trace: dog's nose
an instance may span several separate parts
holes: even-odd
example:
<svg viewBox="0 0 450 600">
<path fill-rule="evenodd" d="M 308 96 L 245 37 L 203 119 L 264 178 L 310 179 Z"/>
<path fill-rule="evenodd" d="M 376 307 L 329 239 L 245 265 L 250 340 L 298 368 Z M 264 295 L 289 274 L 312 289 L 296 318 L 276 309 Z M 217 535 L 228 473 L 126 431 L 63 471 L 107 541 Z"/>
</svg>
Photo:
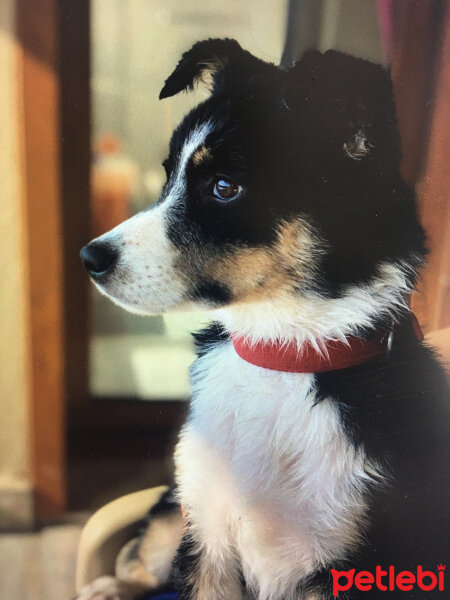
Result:
<svg viewBox="0 0 450 600">
<path fill-rule="evenodd" d="M 90 275 L 95 278 L 96 277 L 102 276 L 112 269 L 117 260 L 118 254 L 112 245 L 103 242 L 91 242 L 83 247 L 80 252 L 80 257 L 85 268 Z"/>
</svg>

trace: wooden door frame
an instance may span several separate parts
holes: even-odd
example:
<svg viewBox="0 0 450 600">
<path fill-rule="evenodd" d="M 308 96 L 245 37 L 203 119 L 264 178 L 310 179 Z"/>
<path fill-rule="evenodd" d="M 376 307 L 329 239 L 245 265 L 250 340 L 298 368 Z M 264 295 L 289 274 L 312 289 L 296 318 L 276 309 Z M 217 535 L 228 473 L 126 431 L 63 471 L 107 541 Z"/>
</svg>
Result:
<svg viewBox="0 0 450 600">
<path fill-rule="evenodd" d="M 65 510 L 67 502 L 66 466 L 67 462 L 66 432 L 68 396 L 83 397 L 87 396 L 87 376 L 84 372 L 87 360 L 87 285 L 79 265 L 78 252 L 87 237 L 83 235 L 89 215 L 90 116 L 89 97 L 89 0 L 43 0 L 37 3 L 32 0 L 16 0 L 17 35 L 20 49 L 19 77 L 21 88 L 25 214 L 29 297 L 30 413 L 30 459 L 34 498 L 34 512 L 37 520 L 60 517 Z"/>
<path fill-rule="evenodd" d="M 61 109 L 61 85 L 59 74 L 58 6 L 56 0 L 44 0 L 38 5 L 31 0 L 17 0 L 17 34 L 20 47 L 20 70 L 22 113 L 24 185 L 29 297 L 30 412 L 30 457 L 36 519 L 57 517 L 63 512 L 66 502 L 65 462 L 64 347 L 64 327 L 62 275 L 63 262 L 61 214 L 62 210 L 60 178 L 61 174 L 60 131 Z"/>
</svg>

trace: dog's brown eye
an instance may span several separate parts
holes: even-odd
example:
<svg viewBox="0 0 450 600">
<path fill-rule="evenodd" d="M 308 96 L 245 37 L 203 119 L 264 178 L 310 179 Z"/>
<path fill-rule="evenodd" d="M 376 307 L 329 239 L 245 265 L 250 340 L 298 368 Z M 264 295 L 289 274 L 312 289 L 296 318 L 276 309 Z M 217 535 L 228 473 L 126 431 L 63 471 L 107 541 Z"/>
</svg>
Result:
<svg viewBox="0 0 450 600">
<path fill-rule="evenodd" d="M 219 200 L 224 201 L 230 201 L 235 199 L 241 194 L 243 190 L 242 186 L 235 184 L 228 180 L 221 178 L 216 181 L 214 188 L 214 194 Z"/>
</svg>

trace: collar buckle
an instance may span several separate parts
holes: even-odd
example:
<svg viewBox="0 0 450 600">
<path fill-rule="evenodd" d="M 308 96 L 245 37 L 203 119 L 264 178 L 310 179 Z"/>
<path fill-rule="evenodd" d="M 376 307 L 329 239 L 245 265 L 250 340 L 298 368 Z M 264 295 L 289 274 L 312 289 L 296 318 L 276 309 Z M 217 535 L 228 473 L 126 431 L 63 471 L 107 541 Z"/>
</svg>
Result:
<svg viewBox="0 0 450 600">
<path fill-rule="evenodd" d="M 394 337 L 394 322 L 389 332 L 385 338 L 386 342 L 385 359 L 388 360 L 391 354 Z"/>
</svg>

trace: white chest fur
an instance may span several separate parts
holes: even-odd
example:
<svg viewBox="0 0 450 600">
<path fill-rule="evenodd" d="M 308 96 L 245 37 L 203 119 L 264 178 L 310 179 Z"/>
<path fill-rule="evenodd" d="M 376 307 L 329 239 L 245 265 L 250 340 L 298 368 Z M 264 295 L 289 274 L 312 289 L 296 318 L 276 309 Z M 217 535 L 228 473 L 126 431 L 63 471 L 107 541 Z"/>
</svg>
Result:
<svg viewBox="0 0 450 600">
<path fill-rule="evenodd" d="M 231 342 L 217 347 L 196 362 L 192 372 L 193 398 L 190 418 L 182 431 L 176 453 L 177 481 L 181 498 L 189 514 L 197 541 L 218 562 L 225 562 L 237 553 L 247 583 L 261 600 L 296 597 L 294 590 L 300 580 L 337 557 L 342 558 L 357 541 L 365 511 L 363 492 L 372 471 L 362 450 L 356 451 L 343 433 L 336 404 L 329 398 L 316 403 L 314 375 L 283 373 L 267 370 L 252 365 L 237 357 Z"/>
</svg>

